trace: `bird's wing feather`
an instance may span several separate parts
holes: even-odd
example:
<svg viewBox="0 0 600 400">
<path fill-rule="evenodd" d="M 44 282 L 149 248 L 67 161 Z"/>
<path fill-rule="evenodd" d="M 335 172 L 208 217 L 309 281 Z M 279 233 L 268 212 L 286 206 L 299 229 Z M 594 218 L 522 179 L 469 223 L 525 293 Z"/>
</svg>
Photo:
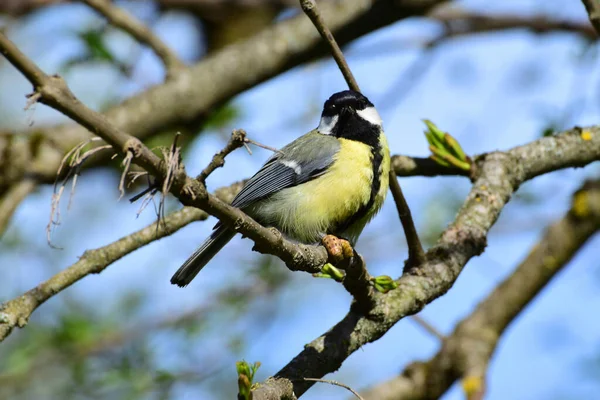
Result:
<svg viewBox="0 0 600 400">
<path fill-rule="evenodd" d="M 279 152 L 273 155 L 259 171 L 249 180 L 241 191 L 233 200 L 232 205 L 239 208 L 243 208 L 251 204 L 283 189 L 302 184 L 322 175 L 333 162 L 335 154 L 339 151 L 340 146 L 338 140 L 330 136 L 326 136 L 313 131 L 299 138 L 285 147 Z"/>
</svg>

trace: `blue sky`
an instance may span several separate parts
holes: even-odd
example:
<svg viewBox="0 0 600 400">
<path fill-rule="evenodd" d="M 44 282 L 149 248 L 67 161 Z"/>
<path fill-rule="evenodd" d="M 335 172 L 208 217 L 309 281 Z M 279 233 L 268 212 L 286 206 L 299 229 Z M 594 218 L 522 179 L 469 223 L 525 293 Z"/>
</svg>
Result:
<svg viewBox="0 0 600 400">
<path fill-rule="evenodd" d="M 362 89 L 381 112 L 392 152 L 420 156 L 428 155 L 421 119 L 426 117 L 455 136 L 469 154 L 505 149 L 536 139 L 550 120 L 569 126 L 598 123 L 598 61 L 580 62 L 574 55 L 583 52 L 583 40 L 568 34 L 539 36 L 519 31 L 454 40 L 437 48 L 423 77 L 405 95 L 394 82 L 422 51 L 409 43 L 413 37 L 428 39 L 439 33 L 436 25 L 416 19 L 382 29 L 352 44 L 347 50 L 349 62 Z M 576 398 L 591 398 L 599 386 L 584 379 L 580 361 L 598 352 L 600 323 L 590 311 L 600 307 L 597 252 L 600 240 L 597 236 L 517 319 L 502 338 L 490 368 L 488 399 L 557 399 L 566 394 Z M 45 188 L 28 199 L 19 209 L 10 229 L 26 236 L 36 246 L 33 254 L 16 251 L 0 253 L 0 265 L 13 265 L 0 285 L 0 299 L 9 299 L 75 261 L 86 249 L 99 247 L 148 224 L 155 217 L 150 209 L 136 219 L 137 206 L 118 201 L 117 177 L 107 171 L 82 175 L 73 204 L 53 238 L 64 250 L 53 250 L 45 245 L 45 228 L 49 212 L 51 188 Z M 248 240 L 235 239 L 185 291 L 168 284 L 171 275 L 210 231 L 212 221 L 192 225 L 117 262 L 100 275 L 87 277 L 65 293 L 90 304 L 101 302 L 108 311 L 113 297 L 136 286 L 149 291 L 145 313 L 146 318 L 158 318 L 208 302 L 223 280 L 243 280 L 246 267 L 255 256 Z M 491 232 L 486 253 L 470 262 L 449 293 L 427 306 L 421 315 L 446 334 L 503 278 L 507 277 L 540 236 L 545 226 L 568 210 L 570 196 L 585 177 L 598 175 L 598 165 L 584 169 L 563 171 L 540 178 L 523 186 Z M 189 173 L 198 173 L 223 145 L 230 128 L 245 128 L 252 139 L 278 148 L 317 125 L 322 102 L 332 93 L 345 88 L 343 78 L 330 60 L 299 67 L 236 97 L 234 103 L 243 113 L 235 123 L 219 132 L 208 132 L 197 139 L 184 162 Z M 221 355 L 232 366 L 222 372 L 235 383 L 235 359 L 260 360 L 259 380 L 276 372 L 308 343 L 341 319 L 348 309 L 350 298 L 340 285 L 299 273 L 289 273 L 292 282 L 280 294 L 251 310 L 231 328 L 241 332 L 253 313 L 271 313 L 270 321 L 241 353 Z M 359 389 L 395 376 L 407 363 L 432 356 L 440 344 L 409 320 L 402 320 L 380 340 L 354 353 L 337 373 L 327 376 Z M 85 7 L 69 5 L 46 11 L 11 29 L 11 37 L 48 72 L 54 72 L 67 55 L 82 51 L 68 31 L 96 21 Z M 144 50 L 132 83 L 124 84 L 115 70 L 103 65 L 74 69 L 66 76 L 77 96 L 96 109 L 115 96 L 127 96 L 161 80 L 161 67 L 151 53 Z M 444 226 L 453 215 L 453 205 L 468 192 L 469 182 L 462 178 L 407 178 L 400 181 L 420 229 L 433 220 Z M 380 215 L 368 226 L 358 244 L 373 274 L 399 275 L 406 255 L 404 240 L 391 197 Z M 22 111 L 30 86 L 4 63 L 0 65 L 0 116 L 18 129 L 61 119 L 40 104 L 30 111 Z M 582 21 L 587 19 L 581 2 L 541 1 L 464 1 L 457 4 L 482 11 L 498 11 L 531 14 L 540 11 Z M 252 155 L 238 150 L 207 181 L 212 189 L 240 179 L 259 168 L 269 153 L 257 148 Z M 175 12 L 159 19 L 154 29 L 186 59 L 194 58 L 196 37 L 190 36 L 189 19 Z M 317 385 L 305 395 L 305 399 L 336 399 L 346 395 L 336 387 Z M 153 339 L 159 354 L 172 354 L 177 345 L 172 336 L 158 335 Z M 126 55 L 134 46 L 126 36 L 115 32 L 114 50 Z M 211 332 L 198 347 L 221 346 L 224 340 L 222 332 Z M 181 398 L 192 398 L 197 388 L 180 387 Z M 462 399 L 461 391 L 456 386 L 443 399 Z M 211 380 L 199 389 L 205 398 L 211 398 Z M 46 307 L 61 305 L 55 298 L 37 311 L 33 324 Z M 581 99 L 571 115 L 562 116 L 574 99 Z M 131 9 L 151 17 L 153 10 L 139 5 Z M 199 353 L 200 362 L 210 366 L 215 360 Z M 525 197 L 535 192 L 539 200 L 532 206 Z M 165 365 L 177 362 L 177 355 L 164 356 Z M 48 33 L 64 32 L 55 42 Z"/>
</svg>

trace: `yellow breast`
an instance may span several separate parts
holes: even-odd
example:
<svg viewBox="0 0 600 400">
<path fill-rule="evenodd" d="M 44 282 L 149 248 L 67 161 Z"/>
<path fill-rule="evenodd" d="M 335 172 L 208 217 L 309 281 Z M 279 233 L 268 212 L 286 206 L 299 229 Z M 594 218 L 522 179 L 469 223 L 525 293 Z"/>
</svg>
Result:
<svg viewBox="0 0 600 400">
<path fill-rule="evenodd" d="M 276 226 L 285 233 L 303 242 L 317 242 L 323 233 L 354 215 L 359 209 L 369 201 L 373 176 L 370 147 L 360 142 L 339 138 L 341 146 L 332 164 L 324 175 L 301 185 L 285 189 L 277 193 L 270 199 L 269 204 L 261 207 L 261 214 L 270 216 L 272 224 Z"/>
</svg>

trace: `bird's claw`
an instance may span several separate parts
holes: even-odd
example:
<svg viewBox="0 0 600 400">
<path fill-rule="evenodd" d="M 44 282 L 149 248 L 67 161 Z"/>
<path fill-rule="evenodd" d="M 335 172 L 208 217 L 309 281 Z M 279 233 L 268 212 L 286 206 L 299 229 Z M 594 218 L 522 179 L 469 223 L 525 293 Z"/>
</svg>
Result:
<svg viewBox="0 0 600 400">
<path fill-rule="evenodd" d="M 327 251 L 329 256 L 329 260 L 335 265 L 347 259 L 351 258 L 354 254 L 354 250 L 351 245 L 347 240 L 339 238 L 335 236 L 331 235 L 327 235 L 323 237 L 322 242 L 325 247 Z"/>
</svg>

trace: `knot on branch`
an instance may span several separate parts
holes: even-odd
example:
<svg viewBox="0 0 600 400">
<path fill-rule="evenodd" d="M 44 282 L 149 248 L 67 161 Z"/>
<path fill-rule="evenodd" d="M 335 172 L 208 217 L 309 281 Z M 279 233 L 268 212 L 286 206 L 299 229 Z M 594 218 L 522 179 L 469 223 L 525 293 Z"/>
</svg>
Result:
<svg viewBox="0 0 600 400">
<path fill-rule="evenodd" d="M 186 180 L 182 188 L 182 192 L 188 199 L 186 202 L 185 198 L 179 199 L 186 205 L 195 206 L 196 200 L 204 200 L 208 198 L 208 193 L 205 186 L 197 180 L 193 179 L 186 179 Z"/>
<path fill-rule="evenodd" d="M 81 104 L 80 102 L 71 91 L 63 78 L 57 74 L 46 76 L 40 79 L 40 84 L 34 87 L 34 93 L 27 96 L 29 100 L 28 100 L 26 108 L 29 107 L 37 101 L 47 104 L 52 107 L 60 109 L 62 104 L 66 101 L 70 101 L 74 103 Z"/>
<path fill-rule="evenodd" d="M 311 12 L 313 11 L 316 6 L 316 2 L 313 0 L 301 0 L 300 2 L 302 10 L 306 13 Z"/>
<path fill-rule="evenodd" d="M 127 155 L 129 153 L 131 154 L 133 158 L 139 157 L 142 153 L 144 145 L 138 138 L 132 137 L 127 140 L 123 146 L 122 151 L 122 153 Z"/>
</svg>

